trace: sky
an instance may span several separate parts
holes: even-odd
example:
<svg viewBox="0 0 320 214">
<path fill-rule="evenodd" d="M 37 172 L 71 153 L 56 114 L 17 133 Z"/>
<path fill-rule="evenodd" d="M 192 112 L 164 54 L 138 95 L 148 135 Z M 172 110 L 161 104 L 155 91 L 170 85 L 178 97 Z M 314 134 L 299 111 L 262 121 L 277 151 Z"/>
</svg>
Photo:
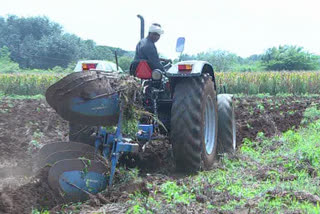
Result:
<svg viewBox="0 0 320 214">
<path fill-rule="evenodd" d="M 261 54 L 271 47 L 287 44 L 301 46 L 311 53 L 320 54 L 320 0 L 189 0 L 163 0 L 159 1 L 151 0 L 1 0 L 0 16 L 15 15 L 20 17 L 41 16 L 47 16 L 50 20 L 61 24 L 65 32 L 75 34 L 83 39 L 92 39 L 99 45 L 111 46 L 133 51 L 140 38 L 140 24 L 137 14 L 141 14 L 144 18 L 146 23 L 146 33 L 150 24 L 155 22 L 161 24 L 165 32 L 156 44 L 158 50 L 164 57 L 173 58 L 179 56 L 175 51 L 177 37 L 185 37 L 186 41 L 184 53 L 191 54 L 219 49 L 229 51 L 243 57 L 247 57 L 253 54 Z"/>
</svg>

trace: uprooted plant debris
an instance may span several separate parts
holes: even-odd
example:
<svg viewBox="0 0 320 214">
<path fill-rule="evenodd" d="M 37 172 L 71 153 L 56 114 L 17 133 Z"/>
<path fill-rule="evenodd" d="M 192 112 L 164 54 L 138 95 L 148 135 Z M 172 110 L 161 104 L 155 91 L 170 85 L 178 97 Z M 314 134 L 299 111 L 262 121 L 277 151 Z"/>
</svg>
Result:
<svg viewBox="0 0 320 214">
<path fill-rule="evenodd" d="M 72 107 L 76 104 L 79 108 L 89 102 L 94 102 L 95 109 L 110 109 L 121 108 L 124 116 L 124 120 L 131 120 L 134 116 L 134 109 L 137 108 L 141 109 L 141 103 L 139 99 L 141 90 L 141 84 L 134 77 L 117 73 L 108 73 L 96 71 L 88 71 L 84 72 L 76 72 L 68 75 L 49 87 L 46 92 L 46 99 L 49 104 L 61 117 L 70 122 L 83 124 L 86 125 L 114 125 L 118 122 L 119 112 L 115 109 L 112 115 L 93 115 L 83 114 L 76 111 Z M 92 112 L 93 106 L 85 106 L 86 109 L 90 109 Z M 100 100 L 106 98 L 110 100 Z"/>
</svg>

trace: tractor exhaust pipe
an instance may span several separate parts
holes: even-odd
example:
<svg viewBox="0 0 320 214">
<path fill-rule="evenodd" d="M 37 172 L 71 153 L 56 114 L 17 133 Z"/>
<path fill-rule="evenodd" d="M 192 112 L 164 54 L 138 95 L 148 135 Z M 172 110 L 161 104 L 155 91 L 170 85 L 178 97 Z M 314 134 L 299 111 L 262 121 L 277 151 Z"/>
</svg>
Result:
<svg viewBox="0 0 320 214">
<path fill-rule="evenodd" d="M 140 20 L 140 31 L 141 29 L 140 34 L 141 39 L 145 38 L 144 37 L 144 28 L 145 30 L 144 26 L 145 26 L 144 22 L 144 18 L 140 15 L 138 14 L 137 16 Z"/>
</svg>

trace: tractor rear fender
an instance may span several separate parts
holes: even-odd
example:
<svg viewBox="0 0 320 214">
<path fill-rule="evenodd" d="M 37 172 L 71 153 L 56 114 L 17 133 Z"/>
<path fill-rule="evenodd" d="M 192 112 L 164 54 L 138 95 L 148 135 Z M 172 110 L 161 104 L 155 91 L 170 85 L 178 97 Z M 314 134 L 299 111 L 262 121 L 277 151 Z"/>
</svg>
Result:
<svg viewBox="0 0 320 214">
<path fill-rule="evenodd" d="M 214 81 L 214 87 L 216 91 L 216 85 L 213 67 L 211 64 L 205 61 L 192 60 L 190 61 L 182 61 L 175 64 L 167 71 L 166 72 L 166 76 L 171 79 L 172 82 L 175 82 L 175 79 L 180 78 L 185 78 L 197 76 L 201 76 L 201 75 L 206 73 L 210 75 L 212 78 L 213 83 Z M 179 65 L 191 65 L 191 70 L 185 71 L 179 71 Z"/>
</svg>

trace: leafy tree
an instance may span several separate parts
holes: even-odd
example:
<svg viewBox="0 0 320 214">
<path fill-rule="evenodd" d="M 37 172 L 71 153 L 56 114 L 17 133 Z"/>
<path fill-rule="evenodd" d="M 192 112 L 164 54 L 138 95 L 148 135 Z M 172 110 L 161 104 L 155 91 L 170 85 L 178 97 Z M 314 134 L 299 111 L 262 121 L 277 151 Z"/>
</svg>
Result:
<svg viewBox="0 0 320 214">
<path fill-rule="evenodd" d="M 125 71 L 129 70 L 131 62 L 133 61 L 133 58 L 128 56 L 121 56 L 123 57 L 119 57 L 118 62 L 120 67 Z"/>
<path fill-rule="evenodd" d="M 47 36 L 38 41 L 37 46 L 37 51 L 36 55 L 37 57 L 33 66 L 34 67 L 45 69 L 52 68 L 56 66 L 67 67 L 69 63 L 76 59 L 74 57 L 77 51 L 76 41 L 74 40 L 72 35 L 67 34 L 61 35 L 57 34 L 55 35 Z"/>
<path fill-rule="evenodd" d="M 78 52 L 77 50 L 76 57 L 78 59 L 93 59 L 92 57 L 94 53 L 94 48 L 96 47 L 96 43 L 92 40 L 83 40 L 79 39 L 77 42 Z"/>
<path fill-rule="evenodd" d="M 239 72 L 249 72 L 247 71 L 252 72 L 261 71 L 265 70 L 264 66 L 261 63 L 261 61 L 251 62 L 250 61 L 245 63 L 240 64 L 236 64 L 232 67 L 232 71 Z"/>
<path fill-rule="evenodd" d="M 181 60 L 203 60 L 208 62 L 212 64 L 214 68 L 215 71 L 231 71 L 234 66 L 240 62 L 238 61 L 243 59 L 235 54 L 222 50 L 212 50 L 207 52 L 202 52 L 196 55 L 190 55 L 184 54 L 181 56 Z"/>
<path fill-rule="evenodd" d="M 22 68 L 38 67 L 36 66 L 38 60 L 39 62 L 39 58 L 37 58 L 37 52 L 38 54 L 37 46 L 37 42 L 33 36 L 32 34 L 25 36 L 23 40 L 21 41 L 19 51 L 19 63 Z"/>
<path fill-rule="evenodd" d="M 201 53 L 197 55 L 197 57 L 199 60 L 203 60 L 207 61 L 212 64 L 216 72 L 217 71 L 231 71 L 233 66 L 237 63 L 238 63 L 238 56 L 234 54 L 227 51 L 219 50 L 216 50 L 205 53 Z"/>
<path fill-rule="evenodd" d="M 4 47 L 0 48 L 0 60 L 3 61 L 10 61 L 10 52 L 8 48 L 9 47 L 3 46 Z"/>
<path fill-rule="evenodd" d="M 4 47 L 0 48 L 0 73 L 11 73 L 18 72 L 19 70 L 19 65 L 16 63 L 11 61 L 10 56 L 10 52 L 8 48 L 9 47 L 3 46 Z"/>
<path fill-rule="evenodd" d="M 92 59 L 114 61 L 114 51 L 117 51 L 118 56 L 129 56 L 133 55 L 133 52 L 128 52 L 119 48 L 115 48 L 106 46 L 97 46 L 93 40 L 83 40 L 76 35 L 64 33 L 60 25 L 51 21 L 46 17 L 38 17 L 20 18 L 11 14 L 5 19 L 0 16 L 0 47 L 7 46 L 11 54 L 10 57 L 13 61 L 17 62 L 23 68 L 37 68 L 46 69 L 58 66 L 65 68 L 69 65 L 79 60 Z"/>
<path fill-rule="evenodd" d="M 103 60 L 114 61 L 115 57 L 114 53 L 111 49 L 110 47 L 106 46 L 96 46 L 93 50 L 92 57 L 91 55 L 92 59 Z"/>
<path fill-rule="evenodd" d="M 252 62 L 260 61 L 262 57 L 262 55 L 261 55 L 256 54 L 252 55 L 245 59 Z"/>
<path fill-rule="evenodd" d="M 261 59 L 267 70 L 315 70 L 319 69 L 320 65 L 319 60 L 319 56 L 315 55 L 303 50 L 303 48 L 295 46 L 286 45 L 284 46 L 279 46 L 278 48 L 274 47 L 267 50 Z"/>
<path fill-rule="evenodd" d="M 4 38 L 5 33 L 5 29 L 6 23 L 5 19 L 2 17 L 0 17 L 0 47 L 2 47 L 6 45 L 5 40 L 5 36 Z"/>
<path fill-rule="evenodd" d="M 25 59 L 33 57 L 34 48 L 29 48 L 35 46 L 35 42 L 39 40 L 43 37 L 55 34 L 61 34 L 62 28 L 58 23 L 50 22 L 48 18 L 44 17 L 40 17 L 20 18 L 16 16 L 11 15 L 6 19 L 6 23 L 1 25 L 0 26 L 4 43 L 10 50 L 12 59 L 22 65 L 22 67 L 26 67 L 30 65 L 30 59 Z"/>
<path fill-rule="evenodd" d="M 192 60 L 196 60 L 197 58 L 197 56 L 195 55 L 182 54 L 180 58 L 182 60 L 180 61 Z"/>
</svg>

